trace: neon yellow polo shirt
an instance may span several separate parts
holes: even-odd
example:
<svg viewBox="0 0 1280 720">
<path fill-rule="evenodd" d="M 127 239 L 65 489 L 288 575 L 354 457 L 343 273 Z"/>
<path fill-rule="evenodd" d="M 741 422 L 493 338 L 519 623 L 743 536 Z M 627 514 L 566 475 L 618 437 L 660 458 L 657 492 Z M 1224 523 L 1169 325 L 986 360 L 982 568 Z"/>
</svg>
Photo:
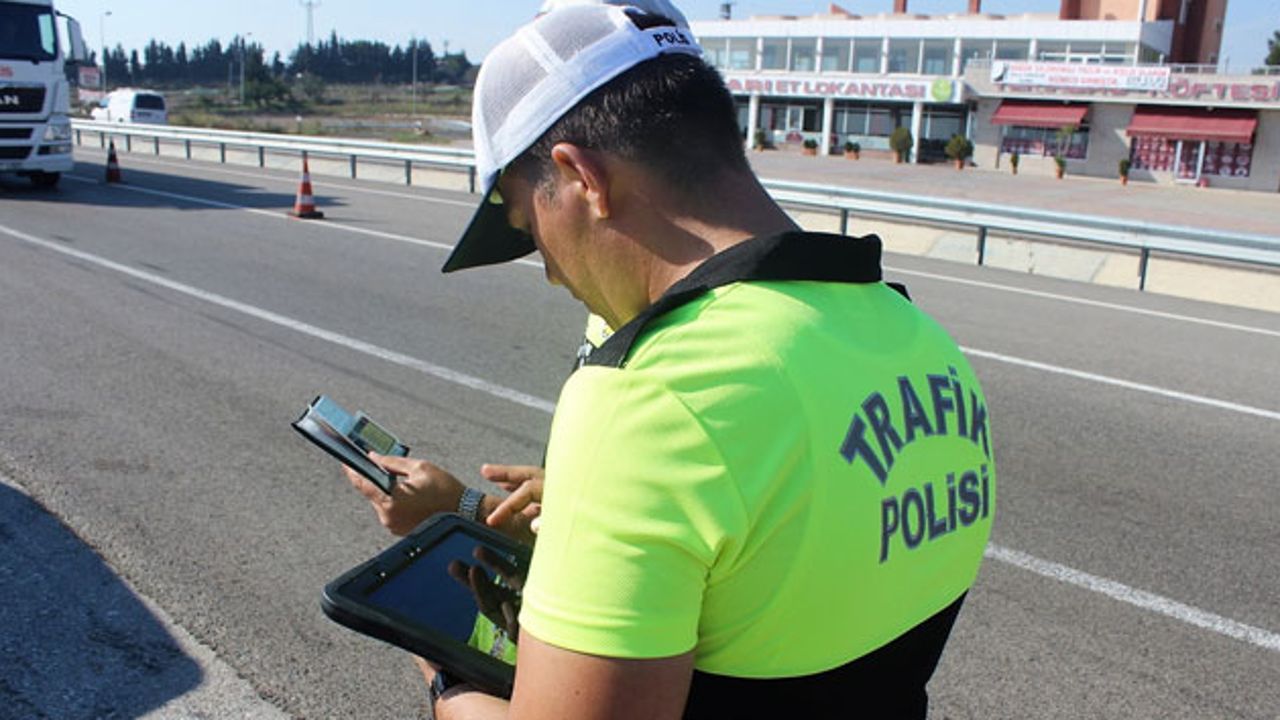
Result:
<svg viewBox="0 0 1280 720">
<path fill-rule="evenodd" d="M 785 677 L 818 673 L 844 664 L 885 644 L 956 600 L 973 583 L 990 530 L 996 478 L 990 447 L 986 406 L 979 384 L 958 347 L 937 324 L 886 285 L 791 281 L 735 283 L 719 287 L 654 320 L 635 343 L 624 368 L 586 366 L 569 378 L 556 408 L 548 451 L 542 523 L 523 600 L 521 626 L 542 641 L 578 652 L 621 658 L 657 658 L 694 651 L 698 670 L 741 677 Z"/>
</svg>

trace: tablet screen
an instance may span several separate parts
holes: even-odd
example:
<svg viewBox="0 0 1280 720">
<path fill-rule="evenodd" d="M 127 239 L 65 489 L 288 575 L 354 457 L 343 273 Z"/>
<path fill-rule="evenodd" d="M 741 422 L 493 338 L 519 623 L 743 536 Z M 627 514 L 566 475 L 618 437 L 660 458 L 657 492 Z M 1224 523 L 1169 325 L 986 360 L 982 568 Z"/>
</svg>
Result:
<svg viewBox="0 0 1280 720">
<path fill-rule="evenodd" d="M 385 580 L 369 588 L 365 601 L 373 607 L 393 612 L 421 625 L 426 626 L 512 665 L 515 661 L 515 620 L 519 613 L 520 591 L 527 568 L 518 566 L 517 559 L 470 535 L 454 528 L 424 551 L 420 550 L 399 567 L 389 572 Z"/>
</svg>

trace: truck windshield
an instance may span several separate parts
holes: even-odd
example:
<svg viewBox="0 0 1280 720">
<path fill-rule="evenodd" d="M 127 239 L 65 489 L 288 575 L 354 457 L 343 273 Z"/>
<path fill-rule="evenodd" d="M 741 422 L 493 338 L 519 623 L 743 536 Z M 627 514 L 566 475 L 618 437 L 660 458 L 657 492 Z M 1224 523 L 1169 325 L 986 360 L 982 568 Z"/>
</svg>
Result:
<svg viewBox="0 0 1280 720">
<path fill-rule="evenodd" d="M 57 56 L 57 46 L 53 13 L 49 7 L 45 6 L 0 2 L 0 59 L 19 59 L 35 61 L 53 61 Z"/>
</svg>

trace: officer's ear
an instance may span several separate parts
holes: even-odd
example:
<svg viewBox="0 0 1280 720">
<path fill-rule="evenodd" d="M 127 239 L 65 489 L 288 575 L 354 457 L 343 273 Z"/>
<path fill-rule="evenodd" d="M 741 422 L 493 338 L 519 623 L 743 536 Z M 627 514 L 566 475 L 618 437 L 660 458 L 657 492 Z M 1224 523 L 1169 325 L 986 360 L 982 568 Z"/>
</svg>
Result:
<svg viewBox="0 0 1280 720">
<path fill-rule="evenodd" d="M 611 212 L 609 197 L 610 175 L 603 155 L 597 151 L 586 149 L 570 143 L 559 143 L 552 148 L 551 155 L 555 169 L 557 192 L 571 192 L 585 204 L 588 211 L 594 219 L 600 220 L 609 219 Z"/>
</svg>

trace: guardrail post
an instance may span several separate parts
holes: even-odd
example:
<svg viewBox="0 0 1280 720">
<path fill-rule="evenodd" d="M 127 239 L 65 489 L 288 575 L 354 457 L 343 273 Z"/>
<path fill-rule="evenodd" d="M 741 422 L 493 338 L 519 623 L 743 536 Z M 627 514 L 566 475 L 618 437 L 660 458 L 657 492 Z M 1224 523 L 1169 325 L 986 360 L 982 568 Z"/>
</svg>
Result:
<svg viewBox="0 0 1280 720">
<path fill-rule="evenodd" d="M 849 218 L 850 214 L 848 208 L 842 208 L 840 211 L 840 216 L 839 233 L 842 235 L 848 235 Z"/>
<path fill-rule="evenodd" d="M 988 231 L 987 227 L 979 225 L 977 237 L 977 265 L 981 266 L 984 265 L 987 235 Z"/>
<path fill-rule="evenodd" d="M 76 145 L 80 146 L 83 144 L 81 131 L 77 128 L 75 132 L 76 138 Z"/>
<path fill-rule="evenodd" d="M 1138 271 L 1139 277 L 1139 284 L 1138 289 L 1144 292 L 1150 255 L 1150 249 L 1144 246 L 1140 252 L 1139 267 Z"/>
<path fill-rule="evenodd" d="M 473 194 L 476 192 L 476 167 L 473 165 L 468 167 L 469 183 L 469 192 Z"/>
<path fill-rule="evenodd" d="M 260 168 L 265 168 L 265 147 L 259 145 L 258 150 L 258 163 Z"/>
<path fill-rule="evenodd" d="M 156 156 L 160 156 L 160 139 L 157 135 L 157 137 L 153 138 L 153 143 L 154 153 Z"/>
<path fill-rule="evenodd" d="M 357 156 L 353 153 L 350 157 L 350 175 L 351 179 L 357 179 Z"/>
<path fill-rule="evenodd" d="M 132 154 L 132 135 L 130 134 L 125 135 L 126 145 L 126 151 Z"/>
<path fill-rule="evenodd" d="M 184 141 L 185 156 L 188 161 L 192 158 L 192 151 L 191 140 L 188 139 Z"/>
<path fill-rule="evenodd" d="M 224 164 L 226 163 L 226 143 L 224 142 L 219 143 L 220 158 L 220 162 Z"/>
<path fill-rule="evenodd" d="M 406 186 L 412 186 L 412 160 L 406 160 L 404 164 L 404 168 L 405 174 L 404 174 Z"/>
<path fill-rule="evenodd" d="M 105 131 L 99 131 L 100 145 L 102 149 L 106 149 L 107 144 Z"/>
</svg>

